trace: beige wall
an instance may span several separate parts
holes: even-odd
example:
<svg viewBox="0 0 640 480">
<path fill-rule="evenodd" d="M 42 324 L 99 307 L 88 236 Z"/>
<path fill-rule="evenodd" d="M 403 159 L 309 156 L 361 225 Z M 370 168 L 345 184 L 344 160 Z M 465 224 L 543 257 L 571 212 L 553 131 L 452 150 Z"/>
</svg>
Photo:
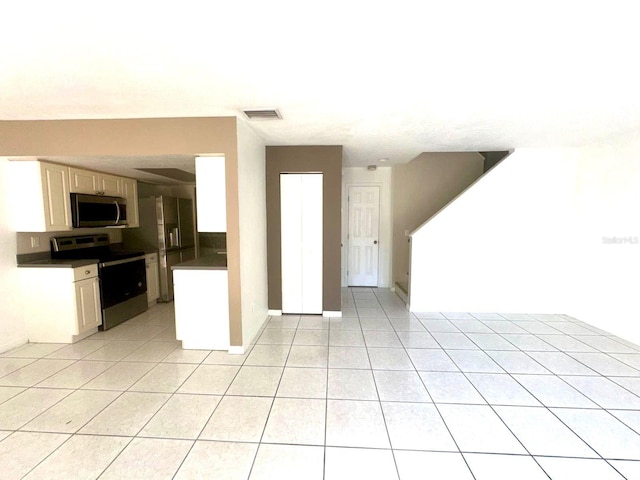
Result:
<svg viewBox="0 0 640 480">
<path fill-rule="evenodd" d="M 0 157 L 33 156 L 114 155 L 112 156 L 179 154 L 195 155 L 206 154 L 224 154 L 226 161 L 227 238 L 229 287 L 230 338 L 232 346 L 242 346 L 242 327 L 240 263 L 240 240 L 238 194 L 237 138 L 235 117 L 196 118 L 113 119 L 109 120 L 49 120 L 27 121 L 0 121 Z M 14 259 L 11 264 L 0 264 L 0 267 L 16 268 Z M 15 260 L 15 236 L 11 254 Z M 4 321 L 3 314 L 0 318 L 0 332 Z M 12 294 L 20 294 L 14 287 Z"/>
<path fill-rule="evenodd" d="M 266 150 L 267 245 L 268 249 L 268 307 L 273 310 L 281 310 L 282 304 L 280 194 L 280 172 L 323 172 L 323 311 L 341 311 L 340 273 L 341 267 L 341 200 L 342 178 L 342 146 L 268 146 Z"/>
<path fill-rule="evenodd" d="M 479 177 L 483 171 L 483 157 L 476 152 L 460 153 L 423 153 L 411 162 L 393 168 L 393 282 L 408 282 L 410 248 L 406 231 L 410 233 L 432 216 Z"/>
</svg>

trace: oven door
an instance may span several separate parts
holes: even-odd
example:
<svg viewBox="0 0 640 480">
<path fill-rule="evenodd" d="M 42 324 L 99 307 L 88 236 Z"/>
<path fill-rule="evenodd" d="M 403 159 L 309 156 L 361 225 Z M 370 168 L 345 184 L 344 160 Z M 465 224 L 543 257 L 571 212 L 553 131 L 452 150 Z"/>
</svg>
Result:
<svg viewBox="0 0 640 480">
<path fill-rule="evenodd" d="M 102 309 L 106 309 L 115 305 L 129 300 L 140 295 L 146 295 L 146 270 L 144 256 L 102 263 L 100 263 L 100 272 Z"/>
</svg>

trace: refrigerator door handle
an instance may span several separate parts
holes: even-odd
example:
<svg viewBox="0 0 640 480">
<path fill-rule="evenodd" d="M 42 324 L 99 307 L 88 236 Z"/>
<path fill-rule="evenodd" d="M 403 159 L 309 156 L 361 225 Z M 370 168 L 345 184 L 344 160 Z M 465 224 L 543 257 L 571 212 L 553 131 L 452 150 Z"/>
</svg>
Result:
<svg viewBox="0 0 640 480">
<path fill-rule="evenodd" d="M 179 237 L 179 227 L 175 227 L 171 230 L 170 235 L 170 246 L 173 247 L 178 247 L 180 246 Z"/>
</svg>

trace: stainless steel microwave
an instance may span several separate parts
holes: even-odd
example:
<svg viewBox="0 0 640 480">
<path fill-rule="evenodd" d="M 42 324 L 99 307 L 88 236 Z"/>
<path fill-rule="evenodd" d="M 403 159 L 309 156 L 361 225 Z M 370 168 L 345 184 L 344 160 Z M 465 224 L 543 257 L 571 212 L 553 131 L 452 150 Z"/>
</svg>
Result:
<svg viewBox="0 0 640 480">
<path fill-rule="evenodd" d="M 96 195 L 71 193 L 72 224 L 74 228 L 93 227 L 114 227 L 118 226 L 122 227 L 127 225 L 127 203 L 126 198 Z"/>
</svg>

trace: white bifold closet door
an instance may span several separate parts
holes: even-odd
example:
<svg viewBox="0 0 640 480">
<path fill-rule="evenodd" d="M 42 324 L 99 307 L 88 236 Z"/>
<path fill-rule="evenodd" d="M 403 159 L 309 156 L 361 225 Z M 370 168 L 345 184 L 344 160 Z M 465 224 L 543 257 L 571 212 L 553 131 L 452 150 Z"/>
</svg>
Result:
<svg viewBox="0 0 640 480">
<path fill-rule="evenodd" d="M 323 181 L 323 174 L 280 174 L 281 219 L 282 313 L 322 314 L 323 256 L 323 195 L 322 191 Z"/>
</svg>

